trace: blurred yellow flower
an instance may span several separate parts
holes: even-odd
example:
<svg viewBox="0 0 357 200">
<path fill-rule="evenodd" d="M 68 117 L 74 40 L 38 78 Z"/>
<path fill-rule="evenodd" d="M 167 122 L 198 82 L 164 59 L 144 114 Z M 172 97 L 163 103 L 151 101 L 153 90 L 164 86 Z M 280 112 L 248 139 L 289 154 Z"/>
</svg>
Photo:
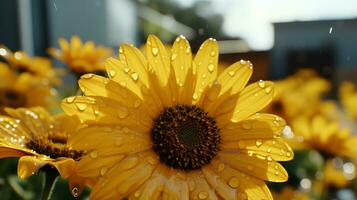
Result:
<svg viewBox="0 0 357 200">
<path fill-rule="evenodd" d="M 104 60 L 110 56 L 111 56 L 112 51 L 111 49 L 99 46 L 95 46 L 94 42 L 88 41 L 83 44 L 81 40 L 78 36 L 73 36 L 70 42 L 68 42 L 63 38 L 59 38 L 59 44 L 61 49 L 50 48 L 48 51 L 50 55 L 63 62 L 74 72 L 78 74 L 82 74 L 90 72 L 96 72 L 105 70 L 104 64 Z"/>
<path fill-rule="evenodd" d="M 70 188 L 74 196 L 78 196 L 83 189 L 85 184 L 92 185 L 94 180 L 80 177 L 76 172 L 76 162 L 85 161 L 86 151 L 76 150 L 71 146 L 85 145 L 75 135 L 81 132 L 79 118 L 62 115 L 51 116 L 45 109 L 40 107 L 12 109 L 8 108 L 5 110 L 9 116 L 0 116 L 0 158 L 11 157 L 19 157 L 18 166 L 18 176 L 23 179 L 30 176 L 46 166 L 51 166 L 53 170 L 57 170 L 62 177 L 68 179 Z"/>
<path fill-rule="evenodd" d="M 345 156 L 351 158 L 357 158 L 357 136 L 353 136 L 348 129 L 344 129 L 340 127 L 336 121 L 330 120 L 320 114 L 311 118 L 303 116 L 296 118 L 290 122 L 295 135 L 293 138 L 288 140 L 291 145 L 293 149 L 314 149 L 318 151 L 324 155 L 331 157 L 338 156 Z"/>
<path fill-rule="evenodd" d="M 351 82 L 344 82 L 340 85 L 339 92 L 339 97 L 344 108 L 348 115 L 354 118 L 355 119 L 357 119 L 357 87 Z"/>
<path fill-rule="evenodd" d="M 48 58 L 42 57 L 36 57 L 38 56 L 32 57 L 28 56 L 28 54 L 22 51 L 12 52 L 4 46 L 0 46 L 0 50 L 2 50 L 2 54 L 1 55 L 9 64 L 12 67 L 19 70 L 21 72 L 27 72 L 35 76 L 39 76 L 41 78 L 46 78 L 55 84 L 60 84 L 61 82 L 60 75 L 63 75 L 63 72 L 59 69 L 54 69 L 51 62 Z"/>
<path fill-rule="evenodd" d="M 343 171 L 341 168 L 337 168 L 331 159 L 325 162 L 324 173 L 323 171 L 324 176 L 323 179 L 324 183 L 328 188 L 328 186 L 332 186 L 338 188 L 342 188 L 348 185 L 349 181 L 345 176 Z"/>
<path fill-rule="evenodd" d="M 272 192 L 274 199 L 275 200 L 308 200 L 310 199 L 308 195 L 308 194 L 301 191 L 297 191 L 295 190 L 291 187 L 287 186 L 288 187 L 284 187 L 280 192 Z"/>
<path fill-rule="evenodd" d="M 311 116 L 322 111 L 318 109 L 320 109 L 322 104 L 321 99 L 322 94 L 328 91 L 330 88 L 329 82 L 319 77 L 312 71 L 306 69 L 298 72 L 292 76 L 287 78 L 283 80 L 277 81 L 275 84 L 276 90 L 272 104 L 268 108 L 269 111 L 280 115 L 290 119 L 300 115 Z"/>
<path fill-rule="evenodd" d="M 22 73 L 18 74 L 13 71 L 7 64 L 0 62 L 0 113 L 2 113 L 4 107 L 10 107 L 14 108 L 23 107 L 40 106 L 49 107 L 55 102 L 54 95 L 56 94 L 56 90 L 51 87 L 47 79 L 36 77 L 29 73 Z"/>
<path fill-rule="evenodd" d="M 277 161 L 287 161 L 293 159 L 293 153 L 289 146 L 280 138 L 280 134 L 285 125 L 285 121 L 276 115 L 261 113 L 257 113 L 271 101 L 273 96 L 273 83 L 268 81 L 260 81 L 246 86 L 252 72 L 252 63 L 242 60 L 233 64 L 218 75 L 217 71 L 218 55 L 218 46 L 216 40 L 208 39 L 202 45 L 196 56 L 192 58 L 190 45 L 183 35 L 177 38 L 172 47 L 172 51 L 168 52 L 157 37 L 149 35 L 146 46 L 146 57 L 137 49 L 129 45 L 121 45 L 119 59 L 109 58 L 106 63 L 108 78 L 87 73 L 80 78 L 79 84 L 85 96 L 70 97 L 62 101 L 62 107 L 67 114 L 77 116 L 88 126 L 88 131 L 77 136 L 83 143 L 73 147 L 94 154 L 92 161 L 78 168 L 81 175 L 89 177 L 101 176 L 91 192 L 91 199 L 120 199 L 124 197 L 150 199 L 273 199 L 270 192 L 264 181 L 283 182 L 288 179 L 288 174 Z M 84 173 L 90 169 L 98 173 Z"/>
</svg>

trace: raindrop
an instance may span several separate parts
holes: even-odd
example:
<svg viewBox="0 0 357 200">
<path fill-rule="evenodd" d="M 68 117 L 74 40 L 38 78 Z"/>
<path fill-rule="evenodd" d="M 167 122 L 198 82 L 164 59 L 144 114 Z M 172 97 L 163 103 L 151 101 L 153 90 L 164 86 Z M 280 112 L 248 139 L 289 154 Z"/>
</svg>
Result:
<svg viewBox="0 0 357 200">
<path fill-rule="evenodd" d="M 125 107 L 120 107 L 118 111 L 117 112 L 119 118 L 121 119 L 125 119 L 129 114 L 129 112 L 127 108 Z"/>
<path fill-rule="evenodd" d="M 98 154 L 98 152 L 96 151 L 91 151 L 90 153 L 90 157 L 93 158 L 97 158 Z"/>
<path fill-rule="evenodd" d="M 252 128 L 252 123 L 248 121 L 247 122 L 243 122 L 242 127 L 243 129 L 248 130 Z"/>
<path fill-rule="evenodd" d="M 220 163 L 218 166 L 218 170 L 217 168 L 218 172 L 222 172 L 224 169 L 225 168 L 225 164 L 224 163 Z"/>
<path fill-rule="evenodd" d="M 198 195 L 199 199 L 204 199 L 208 198 L 208 193 L 206 192 L 200 192 Z"/>
<path fill-rule="evenodd" d="M 261 140 L 256 140 L 256 146 L 259 147 L 263 144 Z"/>
<path fill-rule="evenodd" d="M 196 100 L 198 99 L 198 97 L 197 93 L 194 93 L 193 95 L 193 99 Z"/>
<path fill-rule="evenodd" d="M 130 69 L 131 68 L 124 68 L 124 72 L 127 73 L 129 73 Z"/>
<path fill-rule="evenodd" d="M 155 57 L 156 55 L 157 57 L 159 50 L 157 47 L 153 47 L 152 49 L 152 53 Z"/>
<path fill-rule="evenodd" d="M 138 74 L 134 72 L 134 73 L 131 74 L 132 79 L 135 81 L 137 81 L 139 77 L 139 75 Z"/>
<path fill-rule="evenodd" d="M 212 57 L 215 56 L 216 52 L 214 51 L 213 50 L 210 54 Z"/>
<path fill-rule="evenodd" d="M 265 81 L 261 80 L 259 80 L 258 85 L 260 88 L 264 88 L 265 86 Z"/>
<path fill-rule="evenodd" d="M 173 53 L 171 57 L 171 60 L 174 61 L 176 59 L 177 55 L 176 53 Z"/>
<path fill-rule="evenodd" d="M 126 82 L 123 82 L 123 81 L 119 83 L 122 87 L 126 87 Z"/>
<path fill-rule="evenodd" d="M 268 154 L 269 153 L 271 152 L 271 148 L 270 146 L 267 150 Z"/>
<path fill-rule="evenodd" d="M 84 79 L 91 79 L 94 75 L 90 73 L 86 74 L 85 74 L 81 77 Z"/>
<path fill-rule="evenodd" d="M 209 72 L 213 72 L 215 67 L 214 66 L 212 63 L 208 65 L 208 70 Z"/>
<path fill-rule="evenodd" d="M 233 77 L 235 75 L 235 71 L 233 70 L 232 70 L 228 72 L 229 76 Z"/>
<path fill-rule="evenodd" d="M 186 50 L 186 54 L 189 54 L 190 52 L 190 48 L 187 48 Z"/>
<path fill-rule="evenodd" d="M 272 87 L 270 86 L 265 89 L 265 93 L 268 94 L 272 91 Z"/>
<path fill-rule="evenodd" d="M 73 196 L 74 197 L 78 197 L 79 195 L 79 187 L 77 186 L 73 188 L 72 188 L 71 192 Z"/>
<path fill-rule="evenodd" d="M 66 98 L 66 102 L 69 103 L 73 103 L 76 97 L 74 96 Z"/>
<path fill-rule="evenodd" d="M 202 78 L 204 79 L 208 76 L 206 74 L 202 74 Z"/>
<path fill-rule="evenodd" d="M 237 177 L 233 177 L 229 180 L 228 184 L 233 188 L 237 188 L 239 185 L 239 179 Z"/>
<path fill-rule="evenodd" d="M 125 161 L 122 167 L 124 170 L 127 170 L 132 168 L 135 167 L 135 166 L 138 162 L 138 158 L 136 157 L 132 157 L 128 158 L 126 162 Z"/>
<path fill-rule="evenodd" d="M 99 115 L 99 111 L 98 110 L 94 110 L 94 113 L 97 117 Z"/>
<path fill-rule="evenodd" d="M 246 146 L 245 141 L 243 140 L 241 140 L 238 142 L 239 148 L 245 148 Z"/>
<path fill-rule="evenodd" d="M 108 170 L 108 168 L 104 167 L 103 166 L 100 170 L 100 175 L 103 176 L 105 175 Z"/>
<path fill-rule="evenodd" d="M 249 165 L 248 164 L 247 168 L 249 171 L 253 171 L 254 170 L 253 166 Z"/>
<path fill-rule="evenodd" d="M 83 111 L 87 108 L 88 104 L 79 102 L 76 102 L 75 105 L 76 106 L 78 110 L 82 112 Z"/>
<path fill-rule="evenodd" d="M 138 108 L 141 104 L 141 100 L 140 99 L 136 99 L 133 104 L 134 109 L 135 108 Z"/>
<path fill-rule="evenodd" d="M 267 160 L 270 161 L 272 161 L 272 157 L 271 156 L 267 156 Z"/>
<path fill-rule="evenodd" d="M 240 64 L 243 65 L 245 65 L 247 62 L 243 60 L 240 60 Z"/>
<path fill-rule="evenodd" d="M 134 194 L 134 197 L 137 198 L 140 196 L 140 191 L 136 191 Z"/>
<path fill-rule="evenodd" d="M 116 74 L 116 71 L 114 70 L 109 70 L 109 73 L 110 77 L 114 78 Z"/>
</svg>

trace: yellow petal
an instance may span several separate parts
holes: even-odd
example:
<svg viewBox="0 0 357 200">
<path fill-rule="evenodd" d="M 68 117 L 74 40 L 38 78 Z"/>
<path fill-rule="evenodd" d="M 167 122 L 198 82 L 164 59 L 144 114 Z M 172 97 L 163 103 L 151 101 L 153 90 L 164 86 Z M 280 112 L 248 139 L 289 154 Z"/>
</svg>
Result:
<svg viewBox="0 0 357 200">
<path fill-rule="evenodd" d="M 30 176 L 35 173 L 42 167 L 51 162 L 52 161 L 32 156 L 23 156 L 19 159 L 18 164 L 18 174 L 19 178 L 24 179 Z"/>
<path fill-rule="evenodd" d="M 73 159 L 65 158 L 64 159 L 60 159 L 50 163 L 50 164 L 56 168 L 59 173 L 63 178 L 67 178 L 74 172 L 75 162 Z"/>
<path fill-rule="evenodd" d="M 197 79 L 196 80 L 196 85 L 194 94 L 196 94 L 198 98 L 193 98 L 193 102 L 197 102 L 200 98 L 203 91 L 209 84 L 217 78 L 217 74 L 218 54 L 219 54 L 218 45 L 215 39 L 209 38 L 211 39 L 206 40 L 201 46 L 194 59 L 194 62 L 196 67 L 196 71 L 194 71 L 196 74 Z"/>
<path fill-rule="evenodd" d="M 284 168 L 277 162 L 273 160 L 268 160 L 263 157 L 258 157 L 258 155 L 249 155 L 242 152 L 238 155 L 235 153 L 227 153 L 219 152 L 219 159 L 226 164 L 240 171 L 260 179 L 266 180 L 274 182 L 283 182 L 288 179 L 288 175 Z"/>
<path fill-rule="evenodd" d="M 74 115 L 78 116 L 80 120 L 88 124 L 107 125 L 119 125 L 123 126 L 146 133 L 150 130 L 151 126 L 152 120 L 149 116 L 143 115 L 141 111 L 137 109 L 132 107 L 128 107 L 114 100 L 108 98 L 102 97 L 86 97 L 78 96 L 76 97 L 69 97 L 63 100 L 61 105 L 64 111 L 70 116 Z"/>
<path fill-rule="evenodd" d="M 213 188 L 211 188 L 204 177 L 204 175 L 200 172 L 194 172 L 188 176 L 188 184 L 190 192 L 190 199 L 194 200 L 205 199 L 214 200 L 218 200 L 218 198 Z"/>
<path fill-rule="evenodd" d="M 263 181 L 255 178 L 238 170 L 233 169 L 230 165 L 224 165 L 215 158 L 211 163 L 211 168 L 215 170 L 219 179 L 223 180 L 223 182 L 236 190 L 236 199 L 267 199 L 272 200 L 271 194 L 269 190 Z"/>
<path fill-rule="evenodd" d="M 231 94 L 235 94 L 243 89 L 249 80 L 252 74 L 253 70 L 252 64 L 248 61 L 240 60 L 242 61 L 237 62 L 233 64 L 227 68 L 220 74 L 218 78 L 218 82 L 222 85 L 222 90 L 221 88 L 220 95 L 221 95 L 227 92 Z"/>
<path fill-rule="evenodd" d="M 0 158 L 15 157 L 20 157 L 26 155 L 26 153 L 24 153 L 24 152 L 17 149 L 8 148 L 2 147 L 0 147 Z"/>
<path fill-rule="evenodd" d="M 131 155 L 126 158 L 119 163 L 109 171 L 108 171 L 104 177 L 100 179 L 94 187 L 91 193 L 91 199 L 120 199 L 127 196 L 138 189 L 140 186 L 148 180 L 156 167 L 157 163 L 152 163 L 144 158 L 148 157 L 153 156 L 154 152 L 147 152 Z"/>
<path fill-rule="evenodd" d="M 91 155 L 90 151 L 97 155 L 91 156 L 95 158 L 101 156 L 106 156 L 110 155 L 132 153 L 142 151 L 148 149 L 152 147 L 151 136 L 143 133 L 134 131 L 127 128 L 121 128 L 99 127 L 88 127 L 80 130 L 70 138 L 67 145 L 73 149 L 87 151 L 90 157 Z M 97 142 L 99 137 L 101 142 Z"/>
<path fill-rule="evenodd" d="M 58 40 L 59 44 L 59 45 L 62 51 L 68 51 L 69 49 L 69 43 L 65 40 L 67 39 L 61 38 Z"/>
<path fill-rule="evenodd" d="M 237 122 L 243 120 L 261 110 L 270 103 L 273 97 L 273 83 L 268 81 L 264 81 L 264 85 L 259 82 L 253 83 L 246 87 L 242 91 L 239 95 L 238 100 L 233 113 L 228 113 L 217 116 L 217 121 L 221 126 L 228 123 L 230 121 Z"/>
<path fill-rule="evenodd" d="M 127 67 L 124 69 L 128 71 L 126 73 L 130 74 L 134 80 L 139 81 L 147 87 L 149 86 L 149 82 L 147 70 L 148 63 L 147 63 L 146 59 L 142 53 L 136 48 L 126 44 L 125 44 L 120 47 L 119 53 L 120 51 L 120 60 L 124 62 L 125 63 Z"/>
<path fill-rule="evenodd" d="M 186 179 L 186 176 L 181 172 L 177 170 L 173 169 L 171 169 L 169 173 L 170 175 L 168 179 L 165 184 L 163 192 L 167 194 L 170 198 L 171 199 L 184 200 L 188 200 L 189 198 L 189 191 Z"/>
</svg>

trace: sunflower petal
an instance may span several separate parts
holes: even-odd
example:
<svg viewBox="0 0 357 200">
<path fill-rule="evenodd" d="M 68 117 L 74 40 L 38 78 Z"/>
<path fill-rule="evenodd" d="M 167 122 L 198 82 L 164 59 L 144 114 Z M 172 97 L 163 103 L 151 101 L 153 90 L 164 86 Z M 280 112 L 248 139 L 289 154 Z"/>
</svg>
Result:
<svg viewBox="0 0 357 200">
<path fill-rule="evenodd" d="M 49 164 L 51 161 L 47 159 L 43 158 L 44 159 L 33 156 L 23 156 L 19 159 L 18 164 L 18 174 L 19 178 L 24 179 L 32 175 L 38 171 L 41 168 L 47 164 Z"/>
<path fill-rule="evenodd" d="M 0 158 L 15 157 L 19 157 L 27 155 L 26 153 L 17 149 L 8 148 L 4 147 L 0 147 Z"/>
<path fill-rule="evenodd" d="M 188 184 L 190 192 L 190 199 L 203 199 L 218 200 L 218 198 L 216 195 L 215 191 L 210 186 L 207 182 L 205 178 L 203 178 L 204 175 L 200 172 L 194 172 L 187 177 L 189 177 Z"/>
</svg>

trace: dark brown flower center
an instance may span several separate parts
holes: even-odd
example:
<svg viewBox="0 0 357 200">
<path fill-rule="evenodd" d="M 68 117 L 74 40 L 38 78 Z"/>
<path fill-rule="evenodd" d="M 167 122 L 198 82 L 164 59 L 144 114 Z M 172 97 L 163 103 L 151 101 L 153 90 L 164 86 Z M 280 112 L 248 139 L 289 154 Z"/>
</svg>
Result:
<svg viewBox="0 0 357 200">
<path fill-rule="evenodd" d="M 0 106 L 5 107 L 9 107 L 16 108 L 24 106 L 26 102 L 26 99 L 24 95 L 20 93 L 13 90 L 0 90 Z"/>
<path fill-rule="evenodd" d="M 26 143 L 26 147 L 33 150 L 39 154 L 47 155 L 51 158 L 56 158 L 63 157 L 72 158 L 75 160 L 79 160 L 80 158 L 84 153 L 83 151 L 79 151 L 70 149 L 67 145 L 67 139 L 69 138 L 59 135 L 50 135 L 46 138 L 42 137 L 42 138 L 33 139 Z"/>
<path fill-rule="evenodd" d="M 191 170 L 198 169 L 209 163 L 219 150 L 220 139 L 219 130 L 215 121 L 212 117 L 209 117 L 207 113 L 201 109 L 195 106 L 182 105 L 178 105 L 174 107 L 166 108 L 154 121 L 151 131 L 154 151 L 159 155 L 161 161 L 167 165 L 174 168 L 186 170 Z"/>
</svg>

